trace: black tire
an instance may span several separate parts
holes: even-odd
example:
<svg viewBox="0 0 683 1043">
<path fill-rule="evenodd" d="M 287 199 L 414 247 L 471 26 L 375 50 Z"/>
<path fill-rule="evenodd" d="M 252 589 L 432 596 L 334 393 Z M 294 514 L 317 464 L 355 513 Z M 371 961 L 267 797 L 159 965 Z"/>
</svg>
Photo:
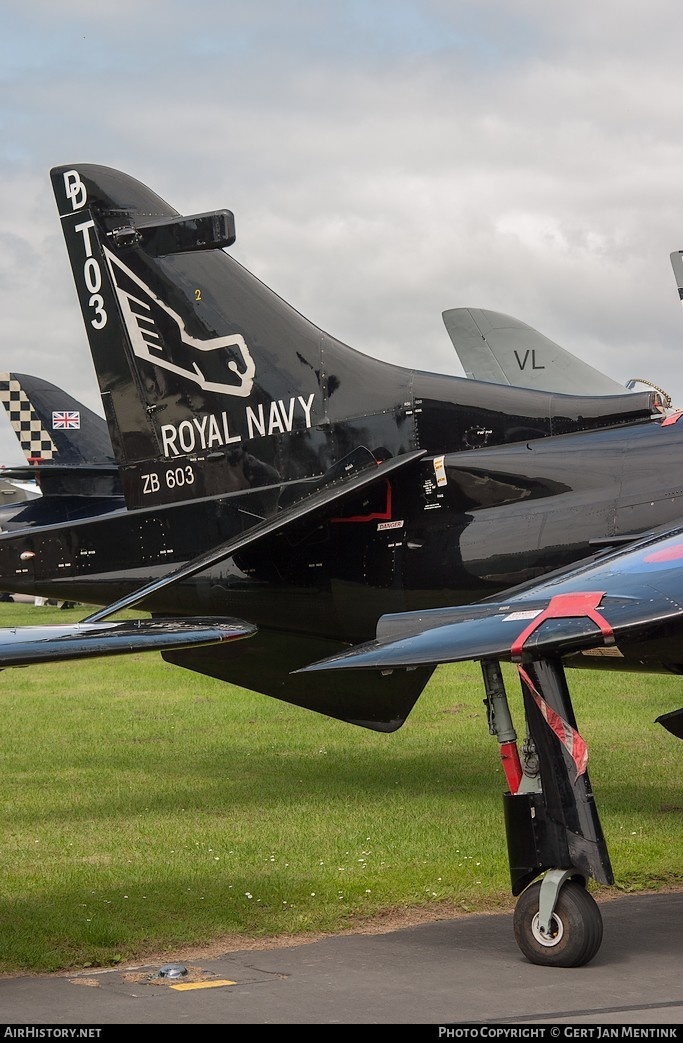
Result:
<svg viewBox="0 0 683 1043">
<path fill-rule="evenodd" d="M 553 915 L 553 937 L 544 939 L 538 929 L 539 898 L 541 883 L 537 881 L 528 887 L 521 895 L 516 906 L 513 919 L 514 933 L 518 945 L 525 957 L 534 964 L 557 967 L 575 967 L 585 965 L 595 956 L 602 942 L 603 924 L 599 907 L 593 898 L 580 883 L 569 881 L 561 887 Z"/>
</svg>

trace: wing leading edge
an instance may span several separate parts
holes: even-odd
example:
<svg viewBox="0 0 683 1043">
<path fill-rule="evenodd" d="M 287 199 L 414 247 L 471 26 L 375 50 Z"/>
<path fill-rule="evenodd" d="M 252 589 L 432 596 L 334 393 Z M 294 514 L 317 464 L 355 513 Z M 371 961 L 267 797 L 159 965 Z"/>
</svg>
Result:
<svg viewBox="0 0 683 1043">
<path fill-rule="evenodd" d="M 256 627 L 242 621 L 218 618 L 192 619 L 169 618 L 132 620 L 92 624 L 83 622 L 68 624 L 35 625 L 0 629 L 0 668 L 127 654 L 146 651 L 177 650 L 224 643 L 250 637 L 256 633 Z"/>
<path fill-rule="evenodd" d="M 382 616 L 375 640 L 306 667 L 306 672 L 368 668 L 386 670 L 471 660 L 538 660 L 554 653 L 564 656 L 608 646 L 624 668 L 683 673 L 683 527 L 663 535 L 653 536 L 590 560 L 536 584 L 510 590 L 505 600 L 492 600 L 459 607 Z"/>
</svg>

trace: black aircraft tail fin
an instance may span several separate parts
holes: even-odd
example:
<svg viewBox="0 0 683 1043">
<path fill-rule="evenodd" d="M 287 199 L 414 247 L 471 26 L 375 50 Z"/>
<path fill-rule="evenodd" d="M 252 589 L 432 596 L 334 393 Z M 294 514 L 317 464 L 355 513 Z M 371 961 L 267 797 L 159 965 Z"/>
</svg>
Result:
<svg viewBox="0 0 683 1043">
<path fill-rule="evenodd" d="M 184 217 L 141 183 L 123 173 L 100 165 L 53 168 L 52 181 L 115 453 L 122 472 L 126 505 L 134 508 L 310 480 L 328 472 L 358 444 L 367 444 L 372 454 L 385 447 L 384 428 L 392 440 L 387 456 L 411 449 L 410 430 L 397 436 L 396 405 L 405 401 L 410 372 L 367 357 L 322 332 L 245 269 L 226 250 L 235 240 L 233 214 L 226 210 Z M 334 425 L 339 417 L 361 417 L 345 445 Z"/>
<path fill-rule="evenodd" d="M 5 469 L 9 478 L 35 481 L 42 496 L 79 497 L 103 499 L 120 498 L 121 490 L 118 468 L 113 452 L 107 424 L 104 419 L 60 388 L 39 377 L 12 372 L 0 375 L 0 398 L 26 459 L 26 465 Z M 17 515 L 16 520 L 21 521 L 23 516 Z"/>
<path fill-rule="evenodd" d="M 28 464 L 46 463 L 74 465 L 85 464 L 111 464 L 115 462 L 106 421 L 60 388 L 38 377 L 21 373 L 9 372 L 0 375 L 0 399 Z"/>
</svg>

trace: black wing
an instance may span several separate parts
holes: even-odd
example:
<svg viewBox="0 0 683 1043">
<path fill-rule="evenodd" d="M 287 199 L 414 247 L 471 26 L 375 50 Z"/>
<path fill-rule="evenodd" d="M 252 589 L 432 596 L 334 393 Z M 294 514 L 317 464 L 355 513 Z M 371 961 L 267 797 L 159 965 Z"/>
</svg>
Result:
<svg viewBox="0 0 683 1043">
<path fill-rule="evenodd" d="M 609 652 L 609 660 L 591 658 L 589 665 L 683 674 L 683 526 L 602 554 L 531 584 L 508 591 L 508 597 L 459 607 L 381 616 L 375 640 L 302 668 L 299 672 L 337 671 L 348 669 L 377 669 L 383 672 L 471 660 L 529 661 L 560 654 L 570 666 L 574 656 L 597 650 Z M 683 739 L 683 706 L 656 719 L 675 736 Z"/>
<path fill-rule="evenodd" d="M 563 655 L 608 646 L 628 664 L 683 673 L 683 526 L 612 551 L 596 555 L 579 564 L 522 587 L 509 590 L 506 597 L 457 607 L 381 616 L 375 640 L 304 668 L 306 672 L 369 667 L 384 669 L 482 659 L 514 660 L 542 658 L 552 652 Z"/>
<path fill-rule="evenodd" d="M 147 651 L 159 651 L 222 643 L 252 636 L 257 628 L 241 621 L 221 618 L 191 619 L 170 618 L 166 619 L 149 619 L 94 623 L 80 622 L 62 625 L 27 626 L 0 629 L 0 669 L 11 666 L 25 666 L 33 664 L 126 654 Z"/>
</svg>

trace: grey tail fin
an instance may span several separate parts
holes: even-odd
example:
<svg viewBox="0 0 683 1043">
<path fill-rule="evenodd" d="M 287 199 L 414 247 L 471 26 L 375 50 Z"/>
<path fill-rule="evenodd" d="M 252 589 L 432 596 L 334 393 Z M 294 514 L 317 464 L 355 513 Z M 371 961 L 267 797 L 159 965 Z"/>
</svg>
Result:
<svg viewBox="0 0 683 1043">
<path fill-rule="evenodd" d="M 683 304 L 683 251 L 678 250 L 671 253 L 670 258 L 674 275 L 676 281 L 679 297 L 679 298 Z"/>
<path fill-rule="evenodd" d="M 625 387 L 575 356 L 522 321 L 498 312 L 480 309 L 455 308 L 443 312 L 444 323 L 467 376 L 478 380 L 565 394 L 605 396 L 624 393 Z"/>
</svg>

